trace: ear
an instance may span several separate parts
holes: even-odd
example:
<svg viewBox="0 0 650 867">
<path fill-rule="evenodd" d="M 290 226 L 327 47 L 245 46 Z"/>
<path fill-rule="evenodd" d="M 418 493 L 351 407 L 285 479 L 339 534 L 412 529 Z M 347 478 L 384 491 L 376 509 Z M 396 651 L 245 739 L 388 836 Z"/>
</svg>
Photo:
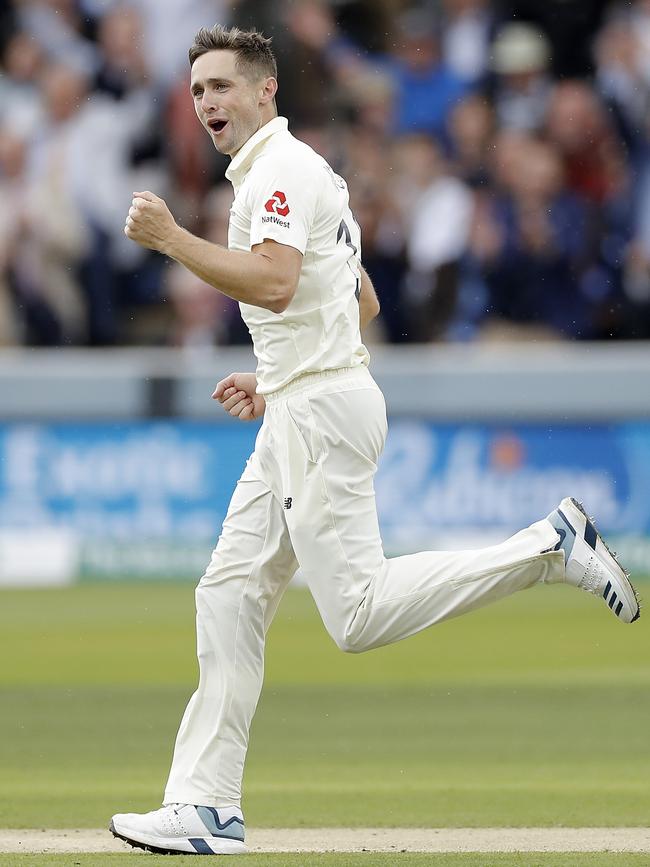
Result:
<svg viewBox="0 0 650 867">
<path fill-rule="evenodd" d="M 275 97 L 278 87 L 278 83 L 276 79 L 270 76 L 269 78 L 265 79 L 260 90 L 260 104 L 265 105 L 271 102 Z"/>
</svg>

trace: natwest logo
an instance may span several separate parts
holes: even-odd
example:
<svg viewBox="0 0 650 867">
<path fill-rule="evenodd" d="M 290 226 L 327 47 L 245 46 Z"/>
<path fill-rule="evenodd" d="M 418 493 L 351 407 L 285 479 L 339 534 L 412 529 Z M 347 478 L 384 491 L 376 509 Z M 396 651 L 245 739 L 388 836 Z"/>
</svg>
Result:
<svg viewBox="0 0 650 867">
<path fill-rule="evenodd" d="M 264 206 L 267 212 L 274 213 L 280 216 L 285 217 L 289 214 L 290 210 L 289 206 L 286 202 L 286 197 L 284 193 L 280 191 L 275 191 L 272 198 L 267 201 Z"/>
</svg>

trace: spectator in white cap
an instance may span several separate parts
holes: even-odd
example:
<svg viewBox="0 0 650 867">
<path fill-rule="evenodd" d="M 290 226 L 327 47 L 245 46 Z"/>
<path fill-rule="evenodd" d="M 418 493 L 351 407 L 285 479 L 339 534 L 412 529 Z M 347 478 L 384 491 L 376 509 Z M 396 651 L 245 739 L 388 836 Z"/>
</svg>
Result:
<svg viewBox="0 0 650 867">
<path fill-rule="evenodd" d="M 551 84 L 548 72 L 551 58 L 550 44 L 544 33 L 532 25 L 525 23 L 512 23 L 501 28 L 493 44 L 491 67 L 495 75 L 494 84 L 494 102 L 499 126 L 533 132 L 540 128 L 544 120 Z"/>
</svg>

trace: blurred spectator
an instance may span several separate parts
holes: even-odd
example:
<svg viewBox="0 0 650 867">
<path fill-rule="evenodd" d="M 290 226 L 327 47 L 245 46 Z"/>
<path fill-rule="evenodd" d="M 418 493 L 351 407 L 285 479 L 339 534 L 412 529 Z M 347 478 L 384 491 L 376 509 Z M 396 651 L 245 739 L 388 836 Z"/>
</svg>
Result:
<svg viewBox="0 0 650 867">
<path fill-rule="evenodd" d="M 31 35 L 43 48 L 45 52 L 52 61 L 63 63 L 89 78 L 94 73 L 97 63 L 95 47 L 83 31 L 85 22 L 80 13 L 80 8 L 76 0 L 22 0 L 16 5 L 18 22 L 22 30 Z"/>
<path fill-rule="evenodd" d="M 587 208 L 581 201 L 565 187 L 561 157 L 551 145 L 531 139 L 513 152 L 514 164 L 502 194 L 494 197 L 489 212 L 483 214 L 484 222 L 476 226 L 473 239 L 473 251 L 482 263 L 489 290 L 489 318 L 546 329 L 550 335 L 586 338 L 592 337 L 589 306 L 581 296 L 579 277 L 588 260 L 590 239 Z"/>
<path fill-rule="evenodd" d="M 390 139 L 393 128 L 393 108 L 395 97 L 394 83 L 389 75 L 381 72 L 371 73 L 360 74 L 349 84 L 348 94 L 352 122 L 377 136 L 381 141 Z"/>
<path fill-rule="evenodd" d="M 94 86 L 95 92 L 108 94 L 117 99 L 122 99 L 134 90 L 147 84 L 149 73 L 142 47 L 142 24 L 141 17 L 133 6 L 121 5 L 112 9 L 100 20 L 98 30 L 98 46 L 99 54 Z"/>
<path fill-rule="evenodd" d="M 370 125 L 360 125 L 352 129 L 344 139 L 346 159 L 339 168 L 350 184 L 351 206 L 361 229 L 363 263 L 374 284 L 381 306 L 378 325 L 385 339 L 395 343 L 410 341 L 410 323 L 403 294 L 403 283 L 407 265 L 405 248 L 406 238 L 402 212 L 394 191 L 396 162 L 383 136 L 379 137 Z"/>
<path fill-rule="evenodd" d="M 80 156 L 73 178 L 74 194 L 82 210 L 89 234 L 87 253 L 82 264 L 81 274 L 87 303 L 88 325 L 88 341 L 92 344 L 111 344 L 119 340 L 122 315 L 131 308 L 158 300 L 161 263 L 158 258 L 128 242 L 123 233 L 124 215 L 134 190 L 154 187 L 164 194 L 166 183 L 162 167 L 161 104 L 151 79 L 143 50 L 141 17 L 134 6 L 120 5 L 106 14 L 98 26 L 98 60 L 94 94 L 84 107 L 76 144 Z"/>
<path fill-rule="evenodd" d="M 553 47 L 551 72 L 553 77 L 557 79 L 582 77 L 590 75 L 593 70 L 591 47 L 594 35 L 600 26 L 603 13 L 621 0 L 548 0 L 501 0 L 498 4 L 504 19 L 514 18 L 532 23 L 543 31 Z"/>
<path fill-rule="evenodd" d="M 617 6 L 597 36 L 594 47 L 594 54 L 596 65 L 595 86 L 612 114 L 618 130 L 631 156 L 634 169 L 645 160 L 650 126 L 648 120 L 648 107 L 650 103 L 650 64 L 647 59 L 650 46 L 650 5 L 642 0 L 622 7 Z"/>
<path fill-rule="evenodd" d="M 2 57 L 2 63 L 4 74 L 0 76 L 0 124 L 6 130 L 10 130 L 25 138 L 35 134 L 43 111 L 41 95 L 38 82 L 43 63 L 43 53 L 39 43 L 23 31 L 18 31 L 9 38 Z"/>
<path fill-rule="evenodd" d="M 562 156 L 568 185 L 573 191 L 596 203 L 601 203 L 616 195 L 625 179 L 626 168 L 622 149 L 602 106 L 593 90 L 586 83 L 579 81 L 563 81 L 555 85 L 550 94 L 547 104 L 544 129 L 547 138 L 555 145 Z"/>
<path fill-rule="evenodd" d="M 45 111 L 41 123 L 47 134 L 36 137 L 32 145 L 26 178 L 27 193 L 26 218 L 29 253 L 20 263 L 19 276 L 22 293 L 36 305 L 43 305 L 53 316 L 52 324 L 39 335 L 39 342 L 84 343 L 87 337 L 86 307 L 79 275 L 81 263 L 88 249 L 89 233 L 74 189 L 74 177 L 85 157 L 80 137 L 83 120 L 83 108 L 88 91 L 88 81 L 82 73 L 58 63 L 52 63 L 43 70 L 41 84 Z"/>
<path fill-rule="evenodd" d="M 199 352 L 218 344 L 247 342 L 250 337 L 241 317 L 238 304 L 231 299 L 223 295 L 175 262 L 166 272 L 165 279 L 166 293 L 174 309 L 174 323 L 171 336 L 172 344 L 192 352 Z M 227 245 L 229 215 L 233 197 L 233 191 L 230 183 L 224 182 L 211 190 L 205 202 L 205 223 L 200 228 L 201 235 L 209 240 L 222 245 Z"/>
<path fill-rule="evenodd" d="M 520 334 L 553 337 L 650 337 L 650 0 L 613 3 L 600 24 L 606 0 L 532 0 L 494 3 L 484 0 L 234 0 L 177 0 L 162 7 L 160 0 L 11 0 L 0 7 L 0 343 L 107 345 L 142 341 L 191 347 L 249 340 L 236 305 L 157 256 L 127 241 L 122 228 L 133 190 L 149 188 L 166 197 L 182 225 L 224 244 L 231 189 L 222 182 L 228 160 L 217 154 L 196 118 L 188 94 L 187 49 L 197 28 L 217 21 L 257 27 L 273 35 L 280 73 L 279 110 L 290 118 L 292 132 L 316 148 L 348 182 L 352 206 L 361 227 L 363 259 L 383 304 L 378 326 L 371 338 L 400 342 Z"/>
<path fill-rule="evenodd" d="M 229 8 L 231 4 L 220 0 L 175 0 L 163 4 L 158 0 L 136 0 L 136 7 L 140 13 L 143 23 L 143 47 L 147 64 L 155 83 L 168 88 L 178 77 L 187 75 L 187 52 L 197 31 L 204 26 L 211 26 L 217 22 L 228 24 L 230 17 Z"/>
<path fill-rule="evenodd" d="M 416 9 L 403 14 L 397 21 L 397 45 L 388 67 L 395 83 L 395 133 L 427 132 L 444 139 L 448 114 L 467 92 L 468 85 L 450 69 L 441 57 L 440 32 L 435 21 L 430 14 Z"/>
<path fill-rule="evenodd" d="M 330 38 L 335 27 L 331 12 L 321 0 L 283 0 L 280 6 L 280 21 L 283 26 L 279 28 L 274 41 L 278 66 L 278 79 L 284 83 L 277 96 L 280 109 L 294 125 L 310 127 L 325 125 L 335 112 L 337 96 L 334 78 L 324 55 L 324 47 Z"/>
<path fill-rule="evenodd" d="M 455 173 L 473 187 L 483 186 L 489 184 L 489 166 L 495 123 L 493 110 L 488 100 L 479 95 L 471 95 L 456 106 L 451 114 L 448 125 L 454 169 Z"/>
<path fill-rule="evenodd" d="M 450 175 L 440 148 L 433 140 L 423 135 L 398 140 L 395 147 L 396 172 L 393 180 L 395 197 L 401 210 L 406 232 L 407 272 L 405 276 L 404 299 L 409 311 L 410 338 L 421 343 L 443 336 L 454 312 L 458 289 L 458 271 L 459 263 L 468 241 L 472 208 L 472 196 L 470 190 L 457 178 Z"/>
<path fill-rule="evenodd" d="M 545 129 L 547 138 L 556 146 L 563 159 L 567 187 L 591 204 L 590 215 L 593 251 L 593 261 L 581 276 L 582 293 L 592 306 L 593 328 L 592 337 L 622 336 L 625 328 L 620 308 L 622 296 L 621 272 L 628 244 L 634 233 L 634 187 L 622 144 L 599 97 L 584 81 L 564 81 L 555 85 L 549 103 Z"/>
<path fill-rule="evenodd" d="M 378 73 L 389 76 L 393 92 L 392 131 L 396 134 L 425 132 L 444 137 L 447 118 L 452 108 L 468 91 L 468 84 L 449 69 L 441 56 L 439 23 L 433 13 L 423 8 L 413 8 L 401 14 L 395 23 L 395 30 L 389 53 L 370 54 L 338 30 L 333 16 L 324 3 L 317 0 L 305 0 L 298 5 L 319 9 L 318 24 L 312 22 L 309 29 L 315 38 L 314 44 L 320 51 L 332 70 L 343 97 L 359 93 L 370 76 Z"/>
<path fill-rule="evenodd" d="M 227 342 L 220 330 L 221 323 L 222 303 L 218 292 L 181 265 L 174 263 L 169 269 L 166 279 L 168 297 L 173 309 L 173 323 L 171 329 L 171 345 L 195 354 L 212 349 L 217 342 Z"/>
<path fill-rule="evenodd" d="M 460 79 L 473 83 L 481 82 L 489 72 L 490 49 L 496 28 L 497 18 L 494 4 L 487 0 L 442 0 L 442 55 L 447 66 Z"/>
<path fill-rule="evenodd" d="M 173 85 L 177 78 L 185 73 L 187 68 L 187 52 L 196 32 L 203 26 L 211 26 L 217 22 L 228 24 L 230 20 L 230 9 L 236 3 L 219 0 L 175 0 L 163 3 L 159 0 L 135 0 L 127 5 L 136 8 L 142 22 L 142 49 L 145 61 L 153 82 L 166 89 Z M 101 21 L 102 17 L 112 10 L 118 11 L 123 5 L 123 0 L 79 0 L 78 4 L 91 18 Z M 52 0 L 55 5 L 60 1 Z"/>
<path fill-rule="evenodd" d="M 24 336 L 20 326 L 13 294 L 12 276 L 13 259 L 20 243 L 23 232 L 24 208 L 24 178 L 25 146 L 23 141 L 10 131 L 0 131 L 0 346 L 18 344 Z"/>
<path fill-rule="evenodd" d="M 551 81 L 548 72 L 550 60 L 550 46 L 543 32 L 530 25 L 521 23 L 510 23 L 499 29 L 493 47 L 494 101 L 498 125 L 505 127 L 528 131 L 539 130 L 545 116 Z"/>
</svg>

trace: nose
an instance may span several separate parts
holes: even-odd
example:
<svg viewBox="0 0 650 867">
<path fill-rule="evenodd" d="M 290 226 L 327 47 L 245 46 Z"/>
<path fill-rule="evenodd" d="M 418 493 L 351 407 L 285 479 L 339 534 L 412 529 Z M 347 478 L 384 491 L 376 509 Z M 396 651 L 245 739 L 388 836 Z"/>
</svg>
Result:
<svg viewBox="0 0 650 867">
<path fill-rule="evenodd" d="M 217 109 L 217 104 L 216 95 L 214 91 L 210 89 L 206 89 L 202 95 L 201 104 L 202 112 L 208 113 Z"/>
</svg>

